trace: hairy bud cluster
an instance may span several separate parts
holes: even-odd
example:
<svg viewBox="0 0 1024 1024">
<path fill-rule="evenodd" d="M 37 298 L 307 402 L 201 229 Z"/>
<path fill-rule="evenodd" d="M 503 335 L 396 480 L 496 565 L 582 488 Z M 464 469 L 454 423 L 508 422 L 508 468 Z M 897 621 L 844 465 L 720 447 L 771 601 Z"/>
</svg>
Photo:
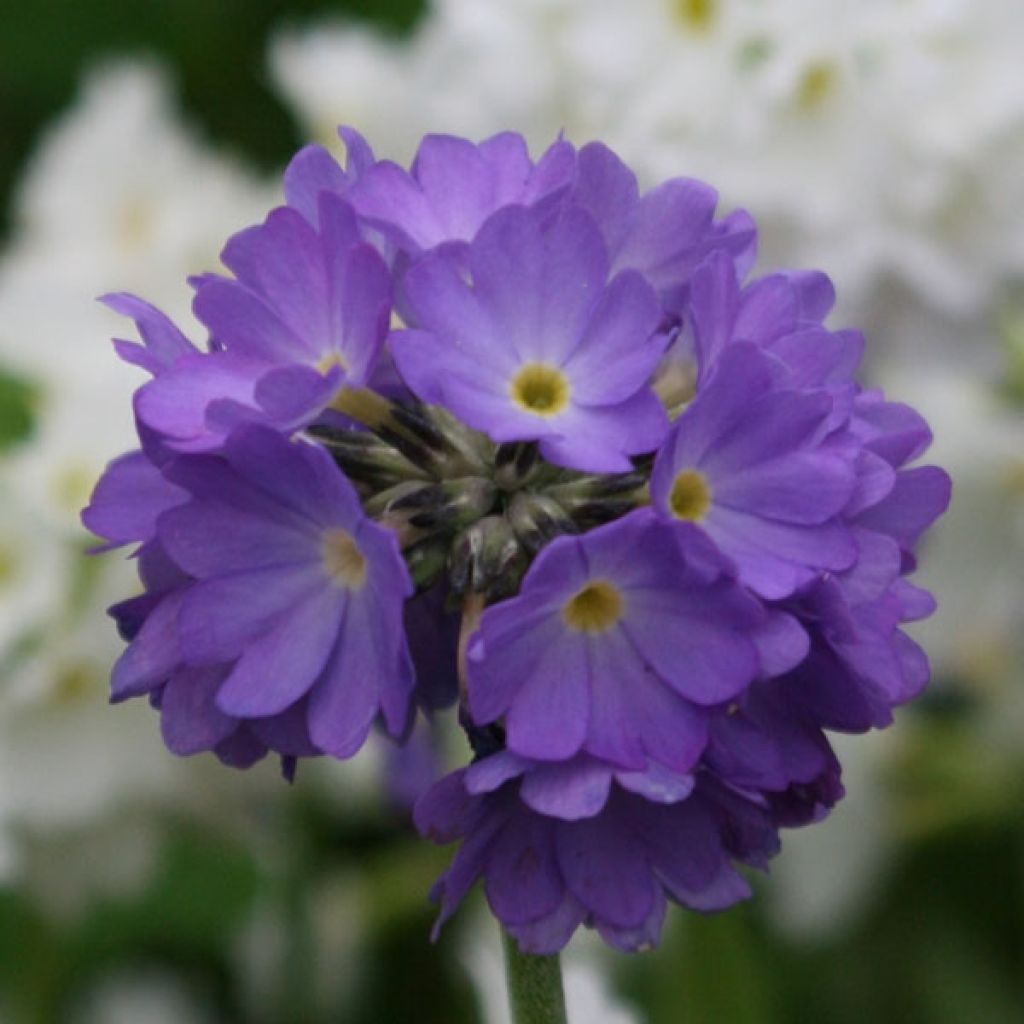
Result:
<svg viewBox="0 0 1024 1024">
<path fill-rule="evenodd" d="M 515 593 L 534 556 L 555 536 L 579 533 L 620 517 L 648 501 L 649 459 L 635 461 L 640 465 L 633 473 L 595 474 L 562 468 L 543 460 L 536 442 L 495 443 L 482 433 L 459 422 L 440 406 L 407 401 L 390 403 L 382 421 L 366 429 L 316 425 L 308 431 L 355 485 L 367 516 L 398 533 L 410 574 L 418 590 L 426 590 L 447 574 L 451 602 L 458 604 L 471 592 L 495 600 Z"/>
</svg>

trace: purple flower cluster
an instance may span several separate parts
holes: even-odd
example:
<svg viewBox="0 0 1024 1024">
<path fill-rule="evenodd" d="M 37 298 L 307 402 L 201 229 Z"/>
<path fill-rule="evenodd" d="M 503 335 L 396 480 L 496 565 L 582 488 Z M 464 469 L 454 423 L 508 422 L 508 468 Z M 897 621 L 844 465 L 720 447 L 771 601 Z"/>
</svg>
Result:
<svg viewBox="0 0 1024 1024">
<path fill-rule="evenodd" d="M 414 817 L 424 835 L 461 846 L 436 888 L 444 920 L 479 879 L 495 914 L 527 952 L 557 952 L 583 923 L 623 950 L 657 942 L 668 899 L 704 912 L 727 907 L 750 892 L 737 866 L 764 867 L 779 845 L 778 829 L 818 821 L 841 796 L 840 767 L 824 731 L 880 728 L 928 682 L 927 658 L 901 627 L 933 612 L 931 596 L 909 583 L 918 539 L 949 503 L 949 479 L 939 468 L 912 466 L 931 438 L 918 414 L 855 382 L 863 337 L 824 325 L 835 296 L 824 274 L 788 271 L 754 278 L 755 225 L 743 211 L 716 219 L 717 194 L 704 183 L 678 178 L 642 194 L 631 171 L 604 145 L 557 142 L 534 162 L 520 137 L 507 132 L 479 144 L 429 135 L 409 170 L 376 158 L 360 135 L 345 129 L 346 167 L 315 145 L 300 152 L 285 173 L 286 204 L 228 241 L 221 258 L 231 274 L 195 277 L 194 311 L 209 337 L 198 347 L 156 309 L 130 295 L 107 296 L 109 306 L 134 320 L 142 343 L 116 341 L 119 354 L 151 374 L 133 403 L 141 447 L 110 464 L 83 519 L 110 546 L 133 544 L 144 592 L 111 610 L 128 645 L 113 671 L 113 699 L 149 695 L 169 749 L 246 766 L 273 750 L 291 773 L 300 756 L 353 756 L 375 725 L 405 743 L 417 718 L 458 702 L 475 758 L 420 797 Z"/>
</svg>

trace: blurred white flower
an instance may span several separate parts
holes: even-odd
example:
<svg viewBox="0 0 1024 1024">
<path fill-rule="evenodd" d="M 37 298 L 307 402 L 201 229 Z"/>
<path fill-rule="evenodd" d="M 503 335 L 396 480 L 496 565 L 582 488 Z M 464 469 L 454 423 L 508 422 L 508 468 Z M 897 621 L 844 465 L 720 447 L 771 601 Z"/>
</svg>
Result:
<svg viewBox="0 0 1024 1024">
<path fill-rule="evenodd" d="M 76 517 L 107 460 L 134 444 L 129 396 L 141 380 L 138 370 L 119 363 L 109 345 L 111 334 L 132 336 L 132 327 L 97 304 L 96 297 L 110 290 L 134 291 L 165 309 L 188 330 L 193 325 L 186 275 L 217 267 L 219 250 L 229 233 L 261 218 L 273 200 L 273 191 L 230 160 L 208 150 L 181 122 L 173 106 L 168 76 L 155 65 L 127 62 L 99 69 L 86 78 L 79 100 L 45 135 L 25 169 L 13 211 L 15 232 L 0 264 L 0 364 L 26 377 L 37 385 L 37 435 L 7 460 L 3 476 L 34 504 L 33 512 L 70 534 L 80 532 Z"/>
<path fill-rule="evenodd" d="M 17 235 L 11 261 L 38 256 L 51 268 L 52 279 L 68 287 L 85 286 L 88 301 L 101 289 L 135 290 L 148 296 L 175 315 L 187 315 L 188 292 L 184 275 L 216 266 L 219 251 L 227 234 L 262 216 L 273 193 L 236 161 L 211 150 L 182 120 L 176 108 L 170 77 L 158 64 L 130 60 L 99 67 L 85 78 L 78 101 L 49 129 L 25 169 L 13 212 Z M 46 355 L 68 355 L 66 342 L 45 337 L 35 317 L 21 320 L 34 329 L 30 336 Z M 66 317 L 79 296 L 69 291 L 57 294 Z M 78 327 L 79 348 L 88 345 L 88 328 Z"/>
<path fill-rule="evenodd" d="M 811 940 L 855 925 L 873 906 L 873 897 L 881 890 L 882 870 L 894 843 L 886 806 L 885 767 L 899 742 L 899 732 L 886 731 L 854 736 L 834 735 L 830 738 L 843 767 L 843 781 L 847 794 L 822 823 L 783 832 L 783 851 L 772 863 L 770 879 L 765 889 L 773 922 L 794 938 Z"/>
<path fill-rule="evenodd" d="M 846 311 L 860 316 L 894 274 L 939 308 L 965 314 L 982 310 L 1000 282 L 1024 272 L 1024 232 L 1016 215 L 1024 188 L 1024 83 L 1014 42 L 1024 30 L 1024 7 L 1009 0 L 776 0 L 635 0 L 627 9 L 617 0 L 515 0 L 489 5 L 470 0 L 436 0 L 405 43 L 343 25 L 282 35 L 271 47 L 271 69 L 307 129 L 323 139 L 338 120 L 354 124 L 388 156 L 406 157 L 413 140 L 424 131 L 447 131 L 481 137 L 506 128 L 522 131 L 536 148 L 562 129 L 577 143 L 598 137 L 612 145 L 651 182 L 682 173 L 705 178 L 720 188 L 727 203 L 747 205 L 760 220 L 766 263 L 822 266 L 838 280 Z"/>
<path fill-rule="evenodd" d="M 944 467 L 955 480 L 950 509 L 926 541 L 918 582 L 935 594 L 939 607 L 934 617 L 911 628 L 912 635 L 927 649 L 937 678 L 950 677 L 984 684 L 1011 672 L 1024 646 L 1024 415 L 969 373 L 935 366 L 931 370 L 886 374 L 889 388 L 921 411 L 933 426 L 935 441 L 928 458 Z"/>
<path fill-rule="evenodd" d="M 132 336 L 133 328 L 96 303 L 96 296 L 111 290 L 133 290 L 173 313 L 188 331 L 192 324 L 186 275 L 216 267 L 218 252 L 228 234 L 264 216 L 276 193 L 234 161 L 213 152 L 179 119 L 167 74 L 155 65 L 128 60 L 88 74 L 77 102 L 48 129 L 25 168 L 12 213 L 14 229 L 0 260 L 0 367 L 30 381 L 34 399 L 35 430 L 0 461 L 0 817 L 0 836 L 9 862 L 26 870 L 24 851 L 31 847 L 33 863 L 46 864 L 42 843 L 59 849 L 59 833 L 80 844 L 91 827 L 101 836 L 119 814 L 170 804 L 199 812 L 223 784 L 256 791 L 277 774 L 271 765 L 242 779 L 207 758 L 184 764 L 162 749 L 155 719 L 144 707 L 108 707 L 108 674 L 123 646 L 103 609 L 136 589 L 133 564 L 120 553 L 86 562 L 87 537 L 77 516 L 108 459 L 137 444 L 131 420 L 131 392 L 143 379 L 137 369 L 120 364 L 110 345 L 110 335 Z"/>
<path fill-rule="evenodd" d="M 33 511 L 5 482 L 0 472 L 0 666 L 9 661 L 19 640 L 60 602 L 70 574 L 71 551 L 63 545 L 56 544 L 41 530 Z"/>
</svg>

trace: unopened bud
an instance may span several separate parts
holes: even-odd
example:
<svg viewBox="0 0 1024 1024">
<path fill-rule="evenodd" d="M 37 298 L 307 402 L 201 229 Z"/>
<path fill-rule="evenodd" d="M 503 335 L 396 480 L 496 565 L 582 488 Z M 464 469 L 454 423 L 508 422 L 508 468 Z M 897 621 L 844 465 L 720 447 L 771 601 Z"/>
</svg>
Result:
<svg viewBox="0 0 1024 1024">
<path fill-rule="evenodd" d="M 539 448 L 536 442 L 510 442 L 499 445 L 494 456 L 495 471 L 494 478 L 499 487 L 507 491 L 517 490 L 528 482 L 538 464 L 539 458 Z"/>
<path fill-rule="evenodd" d="M 443 571 L 447 562 L 449 546 L 445 539 L 434 536 L 412 545 L 403 552 L 412 581 L 418 590 L 425 589 L 434 583 Z"/>
<path fill-rule="evenodd" d="M 466 426 L 445 409 L 439 406 L 424 407 L 432 423 L 444 440 L 449 452 L 448 459 L 450 472 L 461 472 L 467 474 L 475 474 L 488 472 L 493 462 L 494 444 L 486 435 Z"/>
<path fill-rule="evenodd" d="M 493 509 L 497 492 L 494 483 L 482 477 L 464 477 L 442 482 L 410 495 L 396 503 L 395 509 L 409 512 L 408 519 L 411 524 L 422 529 L 457 530 L 478 520 Z"/>
<path fill-rule="evenodd" d="M 560 534 L 576 532 L 572 519 L 559 503 L 547 495 L 519 491 L 512 500 L 507 513 L 508 519 L 521 543 L 531 555 L 536 553 L 549 541 Z"/>
<path fill-rule="evenodd" d="M 408 481 L 403 481 L 377 493 L 365 502 L 364 511 L 372 518 L 379 518 L 388 514 L 400 512 L 409 507 L 410 503 L 414 505 L 435 490 L 435 485 L 420 480 Z"/>
<path fill-rule="evenodd" d="M 509 522 L 502 516 L 492 515 L 481 519 L 464 530 L 453 544 L 449 560 L 449 576 L 453 595 L 459 597 L 470 591 L 496 596 L 505 596 L 515 592 L 526 563 L 526 556 Z"/>
</svg>

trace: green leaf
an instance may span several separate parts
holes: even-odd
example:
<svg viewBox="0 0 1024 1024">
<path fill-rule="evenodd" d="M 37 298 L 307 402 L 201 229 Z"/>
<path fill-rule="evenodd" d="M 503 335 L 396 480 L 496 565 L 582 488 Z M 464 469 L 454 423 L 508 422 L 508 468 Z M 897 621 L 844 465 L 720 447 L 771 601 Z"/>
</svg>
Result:
<svg viewBox="0 0 1024 1024">
<path fill-rule="evenodd" d="M 0 453 L 30 437 L 34 425 L 36 408 L 39 396 L 38 388 L 34 383 L 21 376 L 0 367 Z"/>
</svg>

